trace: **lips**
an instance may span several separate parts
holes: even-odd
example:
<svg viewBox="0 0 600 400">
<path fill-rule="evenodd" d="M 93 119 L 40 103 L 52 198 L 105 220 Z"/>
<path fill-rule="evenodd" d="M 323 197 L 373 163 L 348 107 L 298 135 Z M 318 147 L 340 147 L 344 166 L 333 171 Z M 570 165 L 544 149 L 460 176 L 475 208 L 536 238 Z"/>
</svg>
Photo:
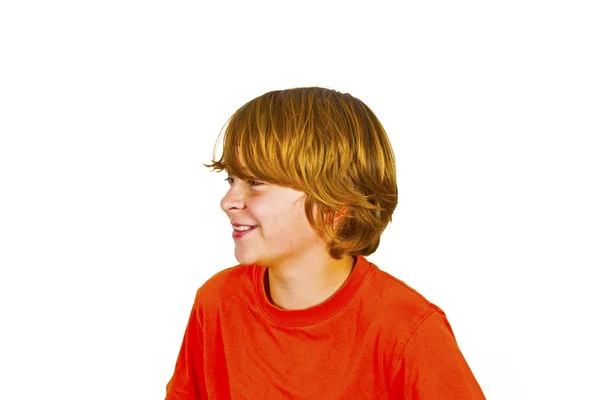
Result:
<svg viewBox="0 0 600 400">
<path fill-rule="evenodd" d="M 240 238 L 252 231 L 257 227 L 255 226 L 251 228 L 243 231 L 238 231 L 234 229 L 232 235 L 233 238 L 236 239 Z"/>
<path fill-rule="evenodd" d="M 235 227 L 247 227 L 251 228 L 247 230 L 250 230 L 256 228 L 256 226 L 248 225 L 233 225 L 234 229 L 234 230 L 239 231 L 245 231 L 243 230 L 236 230 Z"/>
</svg>

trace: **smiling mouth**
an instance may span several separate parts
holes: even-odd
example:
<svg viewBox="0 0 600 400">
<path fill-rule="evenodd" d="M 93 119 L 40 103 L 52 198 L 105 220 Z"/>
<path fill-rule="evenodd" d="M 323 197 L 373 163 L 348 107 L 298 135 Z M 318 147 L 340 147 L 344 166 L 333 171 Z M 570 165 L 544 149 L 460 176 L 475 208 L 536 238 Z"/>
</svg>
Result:
<svg viewBox="0 0 600 400">
<path fill-rule="evenodd" d="M 242 232 L 254 229 L 257 226 L 246 226 L 242 227 L 234 227 L 234 231 Z M 240 228 L 242 229 L 239 229 Z"/>
<path fill-rule="evenodd" d="M 237 239 L 241 238 L 246 235 L 250 232 L 256 229 L 256 226 L 255 226 L 248 229 L 242 230 L 238 230 L 234 229 L 232 234 L 232 238 Z"/>
</svg>

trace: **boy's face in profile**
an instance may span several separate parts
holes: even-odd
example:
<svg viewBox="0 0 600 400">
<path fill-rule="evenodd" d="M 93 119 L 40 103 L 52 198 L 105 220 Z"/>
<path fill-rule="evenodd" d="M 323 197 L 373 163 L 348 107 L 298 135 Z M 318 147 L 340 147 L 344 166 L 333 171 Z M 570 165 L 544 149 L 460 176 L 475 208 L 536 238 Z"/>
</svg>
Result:
<svg viewBox="0 0 600 400">
<path fill-rule="evenodd" d="M 306 218 L 304 210 L 305 198 L 305 193 L 289 188 L 259 181 L 242 181 L 232 175 L 229 179 L 230 188 L 219 204 L 228 217 L 233 225 L 235 223 L 257 227 L 234 239 L 235 245 L 235 256 L 238 262 L 245 265 L 256 264 L 271 267 L 281 266 L 287 261 L 298 259 L 309 260 L 314 256 L 323 257 L 322 251 L 326 253 L 326 244 L 313 229 Z"/>
</svg>

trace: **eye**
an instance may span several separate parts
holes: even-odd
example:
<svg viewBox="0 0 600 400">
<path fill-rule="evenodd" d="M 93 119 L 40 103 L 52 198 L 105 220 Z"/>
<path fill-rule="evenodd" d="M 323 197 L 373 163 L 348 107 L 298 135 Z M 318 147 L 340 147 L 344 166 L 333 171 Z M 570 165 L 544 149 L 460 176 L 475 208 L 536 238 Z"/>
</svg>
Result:
<svg viewBox="0 0 600 400">
<path fill-rule="evenodd" d="M 256 186 L 265 185 L 265 183 L 259 181 L 253 180 L 249 180 L 246 182 L 248 182 L 250 186 Z M 233 183 L 234 179 L 233 177 L 228 177 L 224 180 L 227 182 L 231 185 Z"/>
</svg>

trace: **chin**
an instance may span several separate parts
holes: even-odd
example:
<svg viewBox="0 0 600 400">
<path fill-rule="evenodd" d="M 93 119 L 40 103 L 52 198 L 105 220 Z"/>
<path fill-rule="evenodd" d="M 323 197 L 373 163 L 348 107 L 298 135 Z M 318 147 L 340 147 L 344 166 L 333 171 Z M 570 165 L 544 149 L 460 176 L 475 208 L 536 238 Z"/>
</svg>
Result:
<svg viewBox="0 0 600 400">
<path fill-rule="evenodd" d="M 241 255 L 236 254 L 235 257 L 239 264 L 248 266 L 249 265 L 256 264 L 257 262 L 256 258 L 251 256 L 247 256 Z"/>
</svg>

